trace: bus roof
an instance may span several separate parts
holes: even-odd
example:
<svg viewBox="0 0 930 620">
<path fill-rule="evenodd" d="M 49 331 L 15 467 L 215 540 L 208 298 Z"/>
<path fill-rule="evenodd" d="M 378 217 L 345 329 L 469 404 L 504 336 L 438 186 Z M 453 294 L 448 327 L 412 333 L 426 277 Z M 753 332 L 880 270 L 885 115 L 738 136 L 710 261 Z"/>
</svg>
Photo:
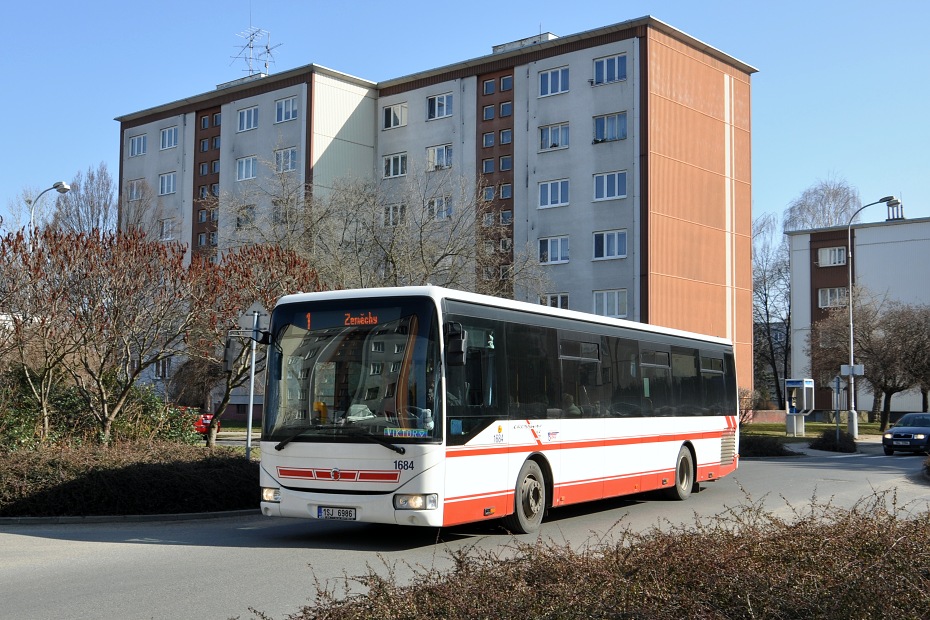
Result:
<svg viewBox="0 0 930 620">
<path fill-rule="evenodd" d="M 436 286 L 420 286 L 389 287 L 335 290 L 310 293 L 300 293 L 282 296 L 275 306 L 313 301 L 346 299 L 350 300 L 372 298 L 419 296 L 432 298 L 438 305 L 442 299 L 447 299 L 503 308 L 545 316 L 555 316 L 597 324 L 610 325 L 651 333 L 683 337 L 717 344 L 728 345 L 733 344 L 728 339 L 622 319 L 613 318 L 572 310 L 568 310 Z"/>
</svg>

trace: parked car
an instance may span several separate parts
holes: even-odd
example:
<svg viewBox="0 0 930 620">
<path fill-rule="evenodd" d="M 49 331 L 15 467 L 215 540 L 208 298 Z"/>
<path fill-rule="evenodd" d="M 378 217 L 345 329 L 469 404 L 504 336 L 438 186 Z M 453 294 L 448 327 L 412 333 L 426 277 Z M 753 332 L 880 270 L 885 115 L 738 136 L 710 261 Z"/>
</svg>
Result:
<svg viewBox="0 0 930 620">
<path fill-rule="evenodd" d="M 882 441 L 885 455 L 892 455 L 895 451 L 918 452 L 930 453 L 930 413 L 905 413 L 892 427 L 885 431 Z"/>
<path fill-rule="evenodd" d="M 214 417 L 212 413 L 204 413 L 199 409 L 195 407 L 189 407 L 183 406 L 177 408 L 183 412 L 183 413 L 191 415 L 193 419 L 194 429 L 198 434 L 205 434 L 208 432 L 210 424 Z M 221 427 L 221 421 L 217 419 L 216 423 L 217 431 L 219 431 Z"/>
</svg>

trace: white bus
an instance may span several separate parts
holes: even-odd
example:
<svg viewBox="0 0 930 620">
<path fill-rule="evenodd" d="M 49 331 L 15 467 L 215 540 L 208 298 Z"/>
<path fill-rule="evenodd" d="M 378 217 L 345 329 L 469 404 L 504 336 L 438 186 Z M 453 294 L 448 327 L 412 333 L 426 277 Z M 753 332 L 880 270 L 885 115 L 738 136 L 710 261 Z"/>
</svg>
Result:
<svg viewBox="0 0 930 620">
<path fill-rule="evenodd" d="M 499 518 L 511 532 L 535 532 L 549 508 L 663 488 L 674 499 L 684 500 L 701 483 L 716 480 L 737 469 L 738 401 L 732 345 L 726 340 L 577 312 L 427 286 L 325 292 L 284 296 L 272 312 L 261 447 L 261 511 L 268 516 L 347 520 L 420 526 L 446 526 Z"/>
</svg>

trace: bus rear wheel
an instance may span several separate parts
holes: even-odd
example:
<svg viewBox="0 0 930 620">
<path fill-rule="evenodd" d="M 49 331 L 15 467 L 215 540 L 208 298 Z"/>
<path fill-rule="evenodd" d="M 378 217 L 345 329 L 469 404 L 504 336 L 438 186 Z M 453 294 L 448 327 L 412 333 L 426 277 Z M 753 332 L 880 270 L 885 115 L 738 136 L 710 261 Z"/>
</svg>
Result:
<svg viewBox="0 0 930 620">
<path fill-rule="evenodd" d="M 665 490 L 665 494 L 669 499 L 681 501 L 686 500 L 690 495 L 695 484 L 695 472 L 693 458 L 690 451 L 686 446 L 682 446 L 677 456 L 675 470 L 675 479 L 674 486 Z"/>
<path fill-rule="evenodd" d="M 546 480 L 540 467 L 534 460 L 527 460 L 523 465 L 518 476 L 515 491 L 515 513 L 503 519 L 505 526 L 512 532 L 522 534 L 538 531 L 545 512 L 547 502 L 546 495 Z"/>
</svg>

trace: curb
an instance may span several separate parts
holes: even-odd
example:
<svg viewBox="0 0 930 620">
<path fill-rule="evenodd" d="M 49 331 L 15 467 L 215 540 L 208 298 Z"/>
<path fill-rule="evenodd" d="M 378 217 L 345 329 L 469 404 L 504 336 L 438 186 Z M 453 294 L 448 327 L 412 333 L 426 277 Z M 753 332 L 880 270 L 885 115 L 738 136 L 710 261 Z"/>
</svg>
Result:
<svg viewBox="0 0 930 620">
<path fill-rule="evenodd" d="M 142 515 L 115 515 L 81 516 L 31 517 L 0 517 L 0 525 L 38 525 L 63 524 L 132 523 L 182 521 L 225 518 L 260 515 L 260 510 L 256 508 L 243 510 L 191 513 L 162 514 Z"/>
</svg>

